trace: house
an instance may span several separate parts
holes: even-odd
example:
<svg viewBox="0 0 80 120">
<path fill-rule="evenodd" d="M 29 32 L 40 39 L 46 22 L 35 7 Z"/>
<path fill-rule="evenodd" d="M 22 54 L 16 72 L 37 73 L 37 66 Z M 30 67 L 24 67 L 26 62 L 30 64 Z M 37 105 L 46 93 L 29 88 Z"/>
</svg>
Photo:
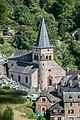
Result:
<svg viewBox="0 0 80 120">
<path fill-rule="evenodd" d="M 63 92 L 64 108 L 65 112 L 65 120 L 80 120 L 80 92 Z"/>
<path fill-rule="evenodd" d="M 58 96 L 62 97 L 63 96 L 63 92 L 79 92 L 80 90 L 80 75 L 78 74 L 74 74 L 70 75 L 67 75 L 61 79 L 60 83 L 57 85 L 58 91 Z"/>
<path fill-rule="evenodd" d="M 51 94 L 50 95 L 47 91 L 43 91 L 37 99 L 36 102 L 36 110 L 42 114 L 46 112 L 46 110 L 48 110 L 52 105 L 61 100 L 60 98 L 56 97 Z"/>
<path fill-rule="evenodd" d="M 61 100 L 60 102 L 58 102 L 53 105 L 49 108 L 50 116 L 52 118 L 54 118 L 54 120 L 64 120 L 65 114 L 64 108 L 64 104 Z"/>
<path fill-rule="evenodd" d="M 12 56 L 8 59 L 8 77 L 11 78 L 12 76 L 12 79 L 19 82 L 27 87 L 33 87 L 38 88 L 40 83 L 40 86 L 41 90 L 48 89 L 46 90 L 50 91 L 54 90 L 56 86 L 60 81 L 62 78 L 62 77 L 66 75 L 66 71 L 59 65 L 54 61 L 54 51 L 53 46 L 50 45 L 49 39 L 45 24 L 44 18 L 43 18 L 39 33 L 36 44 L 32 47 L 32 51 L 28 52 L 28 50 L 25 55 L 15 56 L 16 57 Z"/>
</svg>

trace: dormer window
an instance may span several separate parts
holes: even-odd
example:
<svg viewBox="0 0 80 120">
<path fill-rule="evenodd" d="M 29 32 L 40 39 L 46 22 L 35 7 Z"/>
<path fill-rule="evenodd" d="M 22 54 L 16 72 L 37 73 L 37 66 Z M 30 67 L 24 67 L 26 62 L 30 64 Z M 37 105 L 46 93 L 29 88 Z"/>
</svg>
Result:
<svg viewBox="0 0 80 120">
<path fill-rule="evenodd" d="M 72 96 L 70 94 L 69 99 L 72 99 Z"/>
<path fill-rule="evenodd" d="M 43 97 L 42 100 L 42 102 L 46 102 L 46 98 Z"/>
<path fill-rule="evenodd" d="M 78 95 L 78 98 L 80 98 L 80 95 Z"/>
</svg>

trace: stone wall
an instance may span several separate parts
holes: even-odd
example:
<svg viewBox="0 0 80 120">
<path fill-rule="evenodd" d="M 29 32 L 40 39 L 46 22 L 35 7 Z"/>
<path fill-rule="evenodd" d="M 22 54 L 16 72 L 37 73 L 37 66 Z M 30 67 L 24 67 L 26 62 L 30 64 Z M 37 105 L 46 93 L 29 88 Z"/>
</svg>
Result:
<svg viewBox="0 0 80 120">
<path fill-rule="evenodd" d="M 74 117 L 74 120 L 78 120 L 75 118 L 80 117 L 80 103 L 76 102 L 78 103 L 74 102 L 76 103 L 72 103 L 72 106 L 70 106 L 70 103 L 64 103 L 65 115 L 65 120 L 69 120 L 69 117 Z M 74 113 L 70 113 L 70 115 L 68 111 L 69 111 L 70 110 L 74 110 Z M 79 118 L 79 120 L 80 120 L 80 119 Z"/>
</svg>

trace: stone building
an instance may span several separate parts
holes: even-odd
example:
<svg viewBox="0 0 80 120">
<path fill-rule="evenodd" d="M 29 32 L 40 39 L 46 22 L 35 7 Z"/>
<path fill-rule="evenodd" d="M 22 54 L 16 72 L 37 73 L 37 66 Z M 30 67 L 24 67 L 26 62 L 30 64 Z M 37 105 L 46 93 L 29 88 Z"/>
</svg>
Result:
<svg viewBox="0 0 80 120">
<path fill-rule="evenodd" d="M 53 94 L 49 94 L 46 90 L 44 93 L 43 91 L 37 99 L 36 102 L 36 110 L 41 113 L 41 114 L 46 112 L 49 108 L 57 102 L 61 101 L 61 99 L 52 95 Z"/>
<path fill-rule="evenodd" d="M 63 92 L 64 108 L 65 112 L 65 120 L 80 120 L 80 92 Z"/>
<path fill-rule="evenodd" d="M 63 92 L 79 92 L 80 90 L 80 75 L 78 74 L 74 74 L 72 75 L 68 75 L 62 78 L 60 82 L 57 86 L 58 90 L 58 96 L 62 97 L 63 96 Z"/>
<path fill-rule="evenodd" d="M 34 87 L 38 87 L 40 83 L 41 90 L 42 89 L 54 90 L 54 89 L 58 83 L 59 83 L 63 76 L 67 75 L 66 74 L 65 70 L 59 65 L 54 61 L 54 53 L 53 46 L 51 46 L 49 40 L 48 35 L 45 24 L 44 17 L 41 25 L 39 34 L 37 40 L 36 44 L 32 47 L 32 52 L 27 52 L 26 54 L 16 57 L 18 56 L 13 56 L 8 59 L 8 75 L 10 79 L 12 76 L 12 79 L 19 82 L 24 85 L 28 87 L 32 86 Z"/>
</svg>

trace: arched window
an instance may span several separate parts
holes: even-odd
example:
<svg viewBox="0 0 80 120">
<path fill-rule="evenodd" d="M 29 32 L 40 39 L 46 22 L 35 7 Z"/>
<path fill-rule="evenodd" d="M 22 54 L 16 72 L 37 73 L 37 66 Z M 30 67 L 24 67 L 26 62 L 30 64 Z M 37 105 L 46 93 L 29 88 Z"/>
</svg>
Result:
<svg viewBox="0 0 80 120">
<path fill-rule="evenodd" d="M 34 60 L 36 60 L 36 55 L 34 55 Z"/>
<path fill-rule="evenodd" d="M 49 79 L 48 84 L 48 86 L 52 86 L 52 81 L 53 80 Z"/>
<path fill-rule="evenodd" d="M 51 60 L 51 54 L 49 57 L 49 60 Z"/>
<path fill-rule="evenodd" d="M 18 75 L 18 82 L 20 82 L 20 75 Z"/>
<path fill-rule="evenodd" d="M 38 55 L 36 56 L 37 58 L 38 61 Z"/>
<path fill-rule="evenodd" d="M 28 83 L 28 77 L 26 75 L 26 83 Z"/>
<path fill-rule="evenodd" d="M 48 56 L 46 56 L 46 59 L 48 59 Z"/>
<path fill-rule="evenodd" d="M 46 110 L 46 107 L 44 106 L 41 107 L 41 111 L 43 114 Z"/>
</svg>

